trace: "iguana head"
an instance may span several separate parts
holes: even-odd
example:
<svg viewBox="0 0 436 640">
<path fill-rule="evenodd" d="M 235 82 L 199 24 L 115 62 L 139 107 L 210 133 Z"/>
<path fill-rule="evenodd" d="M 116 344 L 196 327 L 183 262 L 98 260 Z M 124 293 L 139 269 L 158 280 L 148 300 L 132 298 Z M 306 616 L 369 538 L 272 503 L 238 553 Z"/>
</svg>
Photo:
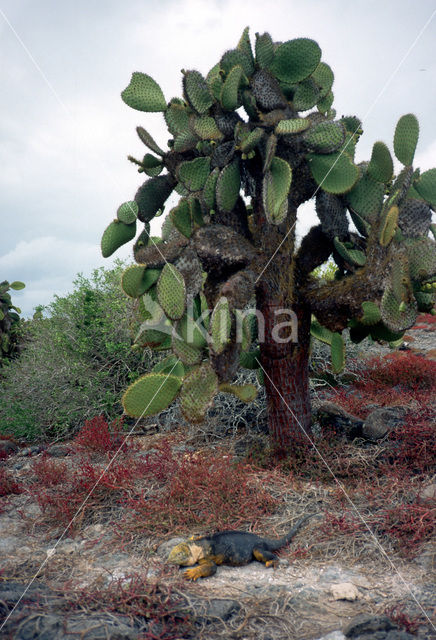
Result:
<svg viewBox="0 0 436 640">
<path fill-rule="evenodd" d="M 197 563 L 198 561 L 204 554 L 202 547 L 194 543 L 187 542 L 178 544 L 172 549 L 168 557 L 168 563 L 175 564 L 182 566 L 191 566 Z"/>
</svg>

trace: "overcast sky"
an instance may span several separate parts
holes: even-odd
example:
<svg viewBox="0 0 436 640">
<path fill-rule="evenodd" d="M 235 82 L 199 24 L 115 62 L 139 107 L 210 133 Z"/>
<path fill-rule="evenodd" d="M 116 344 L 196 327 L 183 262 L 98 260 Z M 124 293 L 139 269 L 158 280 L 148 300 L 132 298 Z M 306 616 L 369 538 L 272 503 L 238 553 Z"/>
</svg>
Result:
<svg viewBox="0 0 436 640">
<path fill-rule="evenodd" d="M 24 280 L 27 288 L 12 297 L 28 317 L 36 306 L 72 290 L 72 280 L 79 271 L 87 275 L 96 267 L 113 263 L 101 257 L 99 242 L 104 229 L 114 217 L 119 204 L 132 198 L 142 179 L 126 158 L 128 153 L 141 158 L 145 150 L 134 130 L 139 123 L 151 132 L 159 144 L 165 146 L 168 136 L 160 114 L 143 114 L 126 106 L 119 97 L 134 71 L 144 71 L 159 82 L 167 99 L 181 94 L 181 68 L 197 69 L 206 74 L 226 49 L 235 47 L 245 26 L 249 25 L 253 43 L 255 33 L 269 31 L 275 41 L 307 36 L 319 41 L 324 59 L 335 71 L 334 95 L 338 115 L 357 115 L 363 119 L 364 135 L 359 143 L 357 161 L 369 158 L 374 141 L 383 140 L 391 147 L 396 120 L 404 113 L 415 112 L 421 125 L 416 165 L 426 169 L 436 166 L 435 83 L 436 0 L 353 0 L 282 0 L 268 1 L 160 0 L 0 0 L 0 280 Z M 299 229 L 300 233 L 314 222 L 313 205 L 303 207 Z M 115 257 L 129 258 L 131 246 L 116 251 Z M 154 222 L 153 232 L 157 233 L 161 219 Z"/>
</svg>

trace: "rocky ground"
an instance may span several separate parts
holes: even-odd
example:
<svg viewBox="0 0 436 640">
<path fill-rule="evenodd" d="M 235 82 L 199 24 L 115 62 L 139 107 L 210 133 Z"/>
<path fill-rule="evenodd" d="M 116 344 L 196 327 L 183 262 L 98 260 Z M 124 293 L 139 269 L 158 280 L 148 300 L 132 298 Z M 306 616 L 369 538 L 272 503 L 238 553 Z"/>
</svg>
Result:
<svg viewBox="0 0 436 640">
<path fill-rule="evenodd" d="M 346 547 L 323 546 L 313 553 L 281 554 L 278 566 L 274 569 L 255 563 L 242 567 L 219 567 L 216 576 L 193 584 L 185 583 L 176 569 L 169 569 L 165 563 L 169 549 L 182 539 L 168 536 L 164 539 L 149 538 L 143 546 L 121 539 L 109 520 L 80 527 L 73 535 L 61 527 L 47 526 L 38 505 L 27 493 L 3 497 L 0 512 L 0 637 L 22 640 L 34 638 L 132 639 L 231 638 L 264 640 L 281 638 L 339 640 L 349 638 L 399 640 L 436 638 L 434 613 L 435 605 L 436 550 L 433 541 L 427 541 L 412 560 L 389 551 L 385 553 L 369 533 L 355 541 L 366 552 L 352 553 L 349 539 Z M 120 584 L 131 585 L 130 601 L 147 602 L 153 588 L 155 613 L 147 618 L 132 610 L 125 596 L 111 596 L 116 605 L 100 610 L 98 596 L 92 601 L 82 595 L 88 592 L 104 594 Z M 436 355 L 435 333 L 430 327 L 414 328 L 406 341 L 406 347 L 434 359 Z M 4 463 L 17 479 L 28 470 L 32 460 L 41 456 L 40 449 L 14 449 Z M 308 498 L 306 503 L 293 495 L 293 506 L 304 510 L 323 500 L 338 489 L 315 482 L 299 486 Z M 321 522 L 314 518 L 290 546 L 302 550 L 316 546 L 311 543 Z M 347 429 L 357 427 L 347 413 L 335 412 L 326 404 L 318 417 L 333 416 Z M 430 511 L 434 507 L 436 485 L 430 476 L 421 498 Z M 57 445 L 48 453 L 55 459 L 65 459 L 65 445 Z M 365 348 L 366 354 L 385 353 L 387 348 L 374 345 Z M 285 513 L 281 520 L 269 521 L 281 531 L 288 527 Z M 360 421 L 359 430 L 365 427 L 370 421 Z M 144 582 L 134 583 L 139 574 Z M 184 615 L 190 620 L 184 627 Z M 377 429 L 384 422 L 377 419 Z"/>
</svg>

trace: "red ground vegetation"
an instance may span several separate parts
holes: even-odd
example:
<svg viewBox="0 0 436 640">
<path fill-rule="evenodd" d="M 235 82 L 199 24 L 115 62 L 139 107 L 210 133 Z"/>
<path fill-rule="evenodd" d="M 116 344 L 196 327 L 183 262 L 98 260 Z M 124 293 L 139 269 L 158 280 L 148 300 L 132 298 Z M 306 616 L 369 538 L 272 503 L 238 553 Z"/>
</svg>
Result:
<svg viewBox="0 0 436 640">
<path fill-rule="evenodd" d="M 23 487 L 12 478 L 9 472 L 5 469 L 0 467 L 0 497 L 4 497 L 13 494 L 18 494 L 23 491 Z"/>
<path fill-rule="evenodd" d="M 248 521 L 252 522 L 264 514 L 273 512 L 278 502 L 256 479 L 255 469 L 247 463 L 235 463 L 224 449 L 191 453 L 175 452 L 169 441 L 164 441 L 151 451 L 138 456 L 138 446 L 126 442 L 115 457 L 120 445 L 109 438 L 109 427 L 101 417 L 86 423 L 76 440 L 79 444 L 71 457 L 61 461 L 55 460 L 44 454 L 33 462 L 28 487 L 46 516 L 65 526 L 72 522 L 72 529 L 102 510 L 123 509 L 126 529 L 140 529 L 145 535 L 187 532 L 194 527 L 202 529 L 209 526 L 217 528 L 234 527 Z M 104 451 L 105 442 L 112 450 L 101 454 L 99 461 L 94 461 L 97 450 Z M 76 513 L 83 506 L 80 514 Z"/>
<path fill-rule="evenodd" d="M 273 512 L 279 501 L 272 496 L 261 482 L 257 481 L 255 470 L 252 465 L 240 462 L 234 462 L 228 454 L 222 450 L 188 453 L 183 456 L 172 453 L 165 444 L 148 458 L 145 479 L 150 480 L 157 477 L 162 483 L 155 490 L 143 489 L 137 496 L 128 499 L 126 504 L 132 511 L 133 520 L 140 523 L 141 528 L 148 533 L 168 533 L 176 531 L 188 532 L 194 530 L 235 528 L 247 522 L 254 523 L 263 515 Z"/>
<path fill-rule="evenodd" d="M 90 612 L 95 611 L 126 615 L 133 622 L 145 621 L 147 630 L 142 631 L 140 637 L 144 640 L 174 640 L 185 636 L 192 624 L 188 615 L 183 613 L 184 600 L 176 594 L 174 589 L 163 580 L 161 573 L 151 580 L 144 571 L 144 574 L 132 574 L 119 579 L 113 579 L 105 588 L 81 589 L 76 596 L 69 594 L 67 608 Z"/>
<path fill-rule="evenodd" d="M 418 316 L 416 322 L 415 326 L 412 328 L 416 329 L 418 324 L 419 325 L 423 325 L 427 327 L 434 327 L 436 324 L 436 315 L 433 315 L 429 313 L 423 313 Z"/>
<path fill-rule="evenodd" d="M 436 362 L 410 352 L 395 352 L 382 357 L 371 358 L 360 373 L 360 377 L 350 386 L 339 390 L 331 399 L 342 406 L 351 413 L 361 418 L 365 418 L 370 410 L 369 405 L 388 406 L 409 404 L 413 401 L 425 405 L 434 396 L 436 389 Z"/>
</svg>

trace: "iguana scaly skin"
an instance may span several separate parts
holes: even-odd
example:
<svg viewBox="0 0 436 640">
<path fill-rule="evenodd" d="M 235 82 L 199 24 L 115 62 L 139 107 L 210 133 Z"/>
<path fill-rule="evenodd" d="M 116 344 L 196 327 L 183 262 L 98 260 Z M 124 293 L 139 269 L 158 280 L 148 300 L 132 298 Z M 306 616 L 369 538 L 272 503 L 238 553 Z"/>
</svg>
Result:
<svg viewBox="0 0 436 640">
<path fill-rule="evenodd" d="M 273 552 L 288 544 L 303 524 L 315 514 L 311 514 L 301 518 L 286 535 L 279 539 L 266 539 L 250 532 L 238 531 L 225 531 L 216 533 L 210 536 L 191 538 L 187 542 L 176 545 L 171 551 L 168 558 L 168 563 L 191 567 L 183 572 L 186 579 L 193 580 L 210 576 L 216 573 L 218 565 L 225 564 L 233 566 L 239 566 L 247 564 L 254 560 L 264 563 L 266 567 L 275 565 L 277 558 Z"/>
</svg>

